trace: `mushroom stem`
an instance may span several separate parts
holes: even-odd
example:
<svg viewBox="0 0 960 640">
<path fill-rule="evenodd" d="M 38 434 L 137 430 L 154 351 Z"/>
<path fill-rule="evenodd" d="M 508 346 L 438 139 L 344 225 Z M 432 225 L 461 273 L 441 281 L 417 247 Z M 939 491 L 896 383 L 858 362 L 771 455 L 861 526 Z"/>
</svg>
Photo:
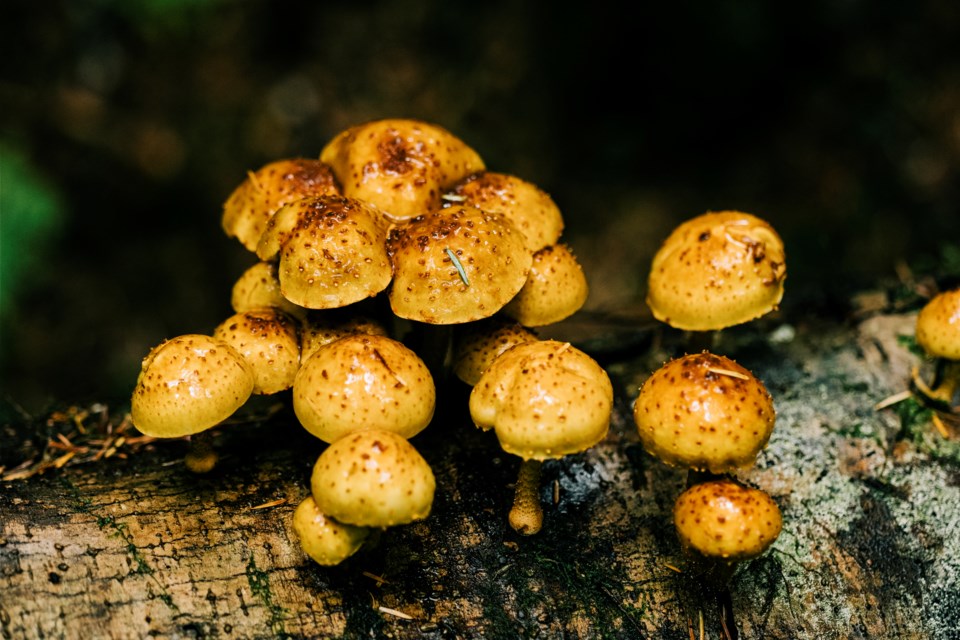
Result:
<svg viewBox="0 0 960 640">
<path fill-rule="evenodd" d="M 960 380 L 960 361 L 949 360 L 944 358 L 939 358 L 936 363 L 936 367 L 934 379 L 929 387 L 920 377 L 916 369 L 913 374 L 914 382 L 917 389 L 926 399 L 953 409 L 953 402 Z"/>
<path fill-rule="evenodd" d="M 209 431 L 203 431 L 190 437 L 189 444 L 189 448 L 184 460 L 185 464 L 190 471 L 197 474 L 203 474 L 212 471 L 218 462 L 219 456 L 214 447 L 212 435 Z"/>
<path fill-rule="evenodd" d="M 542 461 L 533 459 L 525 459 L 521 463 L 516 484 L 513 506 L 509 514 L 509 521 L 512 528 L 522 535 L 534 535 L 541 529 L 543 522 L 543 512 L 539 494 L 542 468 Z"/>
</svg>

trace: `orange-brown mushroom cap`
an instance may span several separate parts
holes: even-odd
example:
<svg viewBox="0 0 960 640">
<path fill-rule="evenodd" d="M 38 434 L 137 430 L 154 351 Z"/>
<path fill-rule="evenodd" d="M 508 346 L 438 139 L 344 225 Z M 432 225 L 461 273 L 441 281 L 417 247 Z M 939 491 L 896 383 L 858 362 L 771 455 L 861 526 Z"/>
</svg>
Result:
<svg viewBox="0 0 960 640">
<path fill-rule="evenodd" d="M 272 306 L 235 313 L 215 328 L 213 335 L 235 348 L 250 364 L 254 372 L 255 381 L 253 393 L 267 395 L 276 393 L 290 388 L 300 367 L 300 343 L 297 320 Z"/>
<path fill-rule="evenodd" d="M 486 168 L 480 156 L 464 142 L 443 127 L 414 119 L 383 119 L 357 125 L 340 132 L 321 150 L 320 159 L 330 165 L 342 186 L 344 195 L 370 202 L 392 219 L 405 220 L 440 207 L 442 192 L 463 177 Z"/>
<path fill-rule="evenodd" d="M 532 261 L 531 253 L 526 249 L 520 232 L 505 218 L 470 207 L 459 206 L 436 211 L 416 217 L 406 224 L 392 230 L 388 240 L 389 253 L 394 267 L 394 279 L 389 291 L 389 300 L 394 313 L 401 318 L 432 324 L 455 324 L 473 321 L 492 316 L 519 292 L 527 278 Z"/>
<path fill-rule="evenodd" d="M 949 360 L 960 360 L 960 288 L 948 291 L 940 292 L 928 301 L 920 311 L 916 319 L 915 336 L 918 344 L 928 355 Z"/>
<path fill-rule="evenodd" d="M 644 382 L 634 404 L 633 415 L 642 444 L 648 452 L 668 464 L 719 473 L 731 472 L 753 464 L 758 454 L 767 444 L 775 424 L 775 411 L 772 398 L 763 383 L 748 370 L 729 358 L 704 352 L 674 359 L 663 365 Z"/>
<path fill-rule="evenodd" d="M 298 319 L 302 319 L 306 314 L 307 309 L 294 304 L 283 296 L 281 292 L 276 263 L 260 261 L 247 268 L 235 282 L 231 290 L 231 307 L 237 313 L 265 307 L 274 307 Z"/>
<path fill-rule="evenodd" d="M 503 313 L 527 327 L 540 327 L 560 322 L 580 310 L 586 302 L 589 292 L 589 287 L 584 271 L 569 247 L 564 244 L 556 244 L 545 247 L 533 254 L 533 259 L 528 277 L 518 294 L 504 306 Z"/>
<path fill-rule="evenodd" d="M 144 359 L 131 400 L 131 418 L 137 429 L 148 436 L 170 438 L 195 434 L 210 428 L 228 418 L 251 397 L 255 379 L 252 367 L 238 351 L 222 340 L 209 336 L 197 334 L 187 334 L 166 340 L 152 349 Z"/>
<path fill-rule="evenodd" d="M 656 319 L 678 329 L 696 331 L 718 330 L 750 321 L 778 308 L 783 295 L 786 273 L 784 244 L 770 223 L 753 215 L 737 211 L 706 212 L 681 224 L 668 236 L 654 256 L 648 279 L 647 303 Z"/>
<path fill-rule="evenodd" d="M 457 326 L 454 336 L 452 365 L 455 375 L 462 381 L 472 386 L 476 384 L 484 372 L 497 357 L 511 347 L 521 343 L 537 340 L 537 335 L 530 329 L 521 325 L 516 321 L 497 316 Z"/>
<path fill-rule="evenodd" d="M 761 555 L 778 537 L 782 528 L 782 515 L 777 505 L 766 492 L 743 485 L 733 480 L 724 478 L 696 484 L 683 492 L 675 502 L 673 513 L 676 530 L 682 546 L 705 557 L 732 563 L 747 560 Z"/>
<path fill-rule="evenodd" d="M 322 566 L 333 566 L 339 564 L 357 552 L 373 530 L 369 528 L 342 523 L 322 513 L 310 494 L 300 502 L 294 512 L 292 524 L 294 532 L 298 539 L 302 549 L 309 557 Z"/>
</svg>

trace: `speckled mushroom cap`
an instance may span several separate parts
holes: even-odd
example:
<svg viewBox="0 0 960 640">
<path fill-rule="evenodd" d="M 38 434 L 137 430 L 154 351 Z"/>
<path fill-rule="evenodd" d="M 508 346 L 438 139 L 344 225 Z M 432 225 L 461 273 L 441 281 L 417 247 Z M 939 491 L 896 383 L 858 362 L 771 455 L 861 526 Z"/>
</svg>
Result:
<svg viewBox="0 0 960 640">
<path fill-rule="evenodd" d="M 581 309 L 588 297 L 589 289 L 584 271 L 569 247 L 564 244 L 555 244 L 544 248 L 534 253 L 531 268 L 526 281 L 518 294 L 504 306 L 503 313 L 527 327 L 538 327 L 552 324 L 562 321 Z"/>
<path fill-rule="evenodd" d="M 760 451 L 766 446 L 775 423 L 775 411 L 772 398 L 763 384 L 748 370 L 727 357 L 702 352 L 673 359 L 654 372 L 643 384 L 634 405 L 633 414 L 642 444 L 648 452 L 668 464 L 719 473 L 731 472 L 753 464 Z"/>
<path fill-rule="evenodd" d="M 187 334 L 166 340 L 152 349 L 144 359 L 131 400 L 131 416 L 134 426 L 144 434 L 152 437 L 169 438 L 191 435 L 209 429 L 229 417 L 250 398 L 254 385 L 254 370 L 238 351 L 220 339 L 200 334 Z"/>
<path fill-rule="evenodd" d="M 252 393 L 267 395 L 276 393 L 290 388 L 300 367 L 300 344 L 297 321 L 277 308 L 265 307 L 233 314 L 214 329 L 213 336 L 224 341 L 238 351 L 253 368 L 255 381 Z"/>
<path fill-rule="evenodd" d="M 293 406 L 295 414 L 305 429 L 325 442 L 332 442 L 352 432 L 363 429 L 374 429 L 393 432 L 407 438 L 413 437 L 429 424 L 435 410 L 436 392 L 433 379 L 427 367 L 417 354 L 398 341 L 385 336 L 362 334 L 355 334 L 341 338 L 318 349 L 303 363 L 293 383 Z"/>
<path fill-rule="evenodd" d="M 956 289 L 939 293 L 929 300 L 920 311 L 916 319 L 915 336 L 918 344 L 929 356 L 953 360 L 960 360 L 960 289 Z"/>
<path fill-rule="evenodd" d="M 524 246 L 522 236 L 511 223 L 501 216 L 470 207 L 460 206 L 436 211 L 414 218 L 408 223 L 392 230 L 388 240 L 388 249 L 394 268 L 394 279 L 389 292 L 389 299 L 394 314 L 401 318 L 432 324 L 455 324 L 474 321 L 492 316 L 520 291 L 530 270 L 532 255 Z"/>
<path fill-rule="evenodd" d="M 683 223 L 668 236 L 654 256 L 648 279 L 647 303 L 656 319 L 678 329 L 696 331 L 718 330 L 753 320 L 777 308 L 783 296 L 786 273 L 784 245 L 780 237 L 769 223 L 753 215 L 737 211 L 707 212 Z"/>
<path fill-rule="evenodd" d="M 490 318 L 457 326 L 454 336 L 452 365 L 455 375 L 462 381 L 472 386 L 476 384 L 489 365 L 501 354 L 511 347 L 523 343 L 538 340 L 536 333 L 513 320 L 503 317 L 494 316 Z"/>
<path fill-rule="evenodd" d="M 485 168 L 482 158 L 460 139 L 442 127 L 414 119 L 384 119 L 356 125 L 339 133 L 321 150 L 320 159 L 330 165 L 341 184 L 345 195 L 372 203 L 393 220 L 405 220 L 440 207 L 442 192 L 465 176 Z"/>
<path fill-rule="evenodd" d="M 295 318 L 302 319 L 306 314 L 306 309 L 287 300 L 281 293 L 276 263 L 259 261 L 244 271 L 234 284 L 231 290 L 231 307 L 237 313 L 254 309 L 266 307 L 275 307 Z"/>
<path fill-rule="evenodd" d="M 353 313 L 347 313 L 347 308 L 330 310 L 310 311 L 303 320 L 300 333 L 301 347 L 301 359 L 304 363 L 317 349 L 345 336 L 356 334 L 364 334 L 388 336 L 388 331 L 383 324 L 370 316 Z"/>
<path fill-rule="evenodd" d="M 303 197 L 325 195 L 340 195 L 340 188 L 329 165 L 315 159 L 301 158 L 290 158 L 272 162 L 255 171 L 248 172 L 247 178 L 237 186 L 224 203 L 221 226 L 229 237 L 235 237 L 249 250 L 255 252 L 260 238 L 270 219 L 281 206 Z"/>
<path fill-rule="evenodd" d="M 367 430 L 349 434 L 333 442 L 322 452 L 314 466 L 311 478 L 311 492 L 320 511 L 341 522 L 360 526 L 384 528 L 425 519 L 431 511 L 435 488 L 435 477 L 429 465 L 413 445 L 401 435 L 389 431 Z"/>
<path fill-rule="evenodd" d="M 459 205 L 476 207 L 485 211 L 502 214 L 510 220 L 524 236 L 525 245 L 529 251 L 534 252 L 558 242 L 564 227 L 562 214 L 551 196 L 532 183 L 508 174 L 483 171 L 469 176 L 458 183 L 443 197 L 445 206 Z"/>
<path fill-rule="evenodd" d="M 278 274 L 282 295 L 294 304 L 311 309 L 326 309 L 342 307 L 375 295 L 388 287 L 393 272 L 386 251 L 386 233 L 385 222 L 379 212 L 367 203 L 337 195 L 301 199 L 282 207 L 270 221 L 256 251 L 261 260 L 271 261 L 279 254 Z"/>
<path fill-rule="evenodd" d="M 333 566 L 339 564 L 357 552 L 369 536 L 372 530 L 367 527 L 360 527 L 340 522 L 324 514 L 319 510 L 311 494 L 301 501 L 294 512 L 292 526 L 303 551 L 318 564 L 325 566 Z"/>
<path fill-rule="evenodd" d="M 673 511 L 676 530 L 682 546 L 706 557 L 732 562 L 738 562 L 759 556 L 777 539 L 782 527 L 782 517 L 779 508 L 770 496 L 761 490 L 745 486 L 730 479 L 718 479 L 697 484 L 685 490 L 676 500 Z"/>
<path fill-rule="evenodd" d="M 505 351 L 488 367 L 472 390 L 469 399 L 469 408 L 474 424 L 485 430 L 493 428 L 504 451 L 527 459 L 546 460 L 584 451 L 601 441 L 607 434 L 611 417 L 613 394 L 612 384 L 605 370 L 587 354 L 565 342 L 546 340 L 518 344 Z"/>
</svg>

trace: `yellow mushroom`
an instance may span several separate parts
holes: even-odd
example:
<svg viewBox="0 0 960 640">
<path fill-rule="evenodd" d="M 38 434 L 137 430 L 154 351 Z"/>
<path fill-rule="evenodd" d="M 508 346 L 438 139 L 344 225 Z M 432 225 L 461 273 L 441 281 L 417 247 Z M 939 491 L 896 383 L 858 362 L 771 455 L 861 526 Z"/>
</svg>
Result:
<svg viewBox="0 0 960 640">
<path fill-rule="evenodd" d="M 581 309 L 588 297 L 589 289 L 586 277 L 581 266 L 568 246 L 562 243 L 548 246 L 534 253 L 529 274 L 520 292 L 503 307 L 503 313 L 527 327 L 541 327 L 562 321 Z"/>
<path fill-rule="evenodd" d="M 300 342 L 297 323 L 295 319 L 275 307 L 265 307 L 236 313 L 225 320 L 214 329 L 213 336 L 222 340 L 237 350 L 250 364 L 254 372 L 254 394 L 271 395 L 290 388 L 300 367 Z"/>
<path fill-rule="evenodd" d="M 960 379 L 960 288 L 938 293 L 925 304 L 918 314 L 915 325 L 915 336 L 917 343 L 937 365 L 937 375 L 929 386 L 915 373 L 914 380 L 919 390 L 927 397 L 936 402 L 950 407 L 954 406 L 954 399 Z"/>
<path fill-rule="evenodd" d="M 313 496 L 309 495 L 301 501 L 295 510 L 292 523 L 294 532 L 304 552 L 317 563 L 324 566 L 333 566 L 339 564 L 357 552 L 369 537 L 372 530 L 368 527 L 363 527 L 342 523 L 322 513 L 317 506 Z"/>
<path fill-rule="evenodd" d="M 316 350 L 340 338 L 356 334 L 363 334 L 388 336 L 388 330 L 383 324 L 370 315 L 348 312 L 352 307 L 346 308 L 315 311 L 308 312 L 301 323 L 300 335 L 301 345 L 301 361 L 305 362 Z"/>
<path fill-rule="evenodd" d="M 307 310 L 291 302 L 284 297 L 281 292 L 276 262 L 259 261 L 244 271 L 234 284 L 231 290 L 231 306 L 234 312 L 241 312 L 264 307 L 274 307 L 298 319 L 303 319 Z"/>
<path fill-rule="evenodd" d="M 537 340 L 537 335 L 530 329 L 510 319 L 498 316 L 494 316 L 490 318 L 456 326 L 454 334 L 452 364 L 454 374 L 462 381 L 471 386 L 475 385 L 486 370 L 498 356 L 511 347 L 521 343 Z"/>
</svg>

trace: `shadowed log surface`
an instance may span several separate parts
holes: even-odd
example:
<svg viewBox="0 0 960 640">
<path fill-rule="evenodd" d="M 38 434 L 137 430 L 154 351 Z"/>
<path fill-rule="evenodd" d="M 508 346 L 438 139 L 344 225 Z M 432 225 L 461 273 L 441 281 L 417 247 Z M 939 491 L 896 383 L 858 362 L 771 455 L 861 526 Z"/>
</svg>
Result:
<svg viewBox="0 0 960 640">
<path fill-rule="evenodd" d="M 688 349 L 687 337 L 645 321 L 625 330 L 582 318 L 552 329 L 596 356 L 610 373 L 618 395 L 610 435 L 591 451 L 543 465 L 544 528 L 533 537 L 519 536 L 506 523 L 519 460 L 500 451 L 494 435 L 474 428 L 466 410 L 467 388 L 454 383 L 441 390 L 441 406 L 433 423 L 412 441 L 435 470 L 437 489 L 432 514 L 421 523 L 388 529 L 346 561 L 333 569 L 316 565 L 302 554 L 290 526 L 294 508 L 307 493 L 311 467 L 324 446 L 298 426 L 286 395 L 257 400 L 214 433 L 221 460 L 214 472 L 198 477 L 183 467 L 184 441 L 144 441 L 123 419 L 127 407 L 87 407 L 84 412 L 29 418 L 8 413 L 0 440 L 0 636 L 7 638 L 249 638 L 380 637 L 403 638 L 700 638 L 701 628 L 708 638 L 960 638 L 960 465 L 954 416 L 941 413 L 939 424 L 912 398 L 877 409 L 877 403 L 909 388 L 910 367 L 930 365 L 909 346 L 915 314 L 887 312 L 826 320 L 778 317 L 731 330 L 716 337 L 712 348 L 752 370 L 773 394 L 778 418 L 769 446 L 741 479 L 770 493 L 783 512 L 784 530 L 768 554 L 740 566 L 728 588 L 733 620 L 722 622 L 719 596 L 703 586 L 680 550 L 672 524 L 671 505 L 686 483 L 686 471 L 665 466 L 642 450 L 632 421 L 631 406 L 642 381 L 665 360 Z"/>
</svg>

